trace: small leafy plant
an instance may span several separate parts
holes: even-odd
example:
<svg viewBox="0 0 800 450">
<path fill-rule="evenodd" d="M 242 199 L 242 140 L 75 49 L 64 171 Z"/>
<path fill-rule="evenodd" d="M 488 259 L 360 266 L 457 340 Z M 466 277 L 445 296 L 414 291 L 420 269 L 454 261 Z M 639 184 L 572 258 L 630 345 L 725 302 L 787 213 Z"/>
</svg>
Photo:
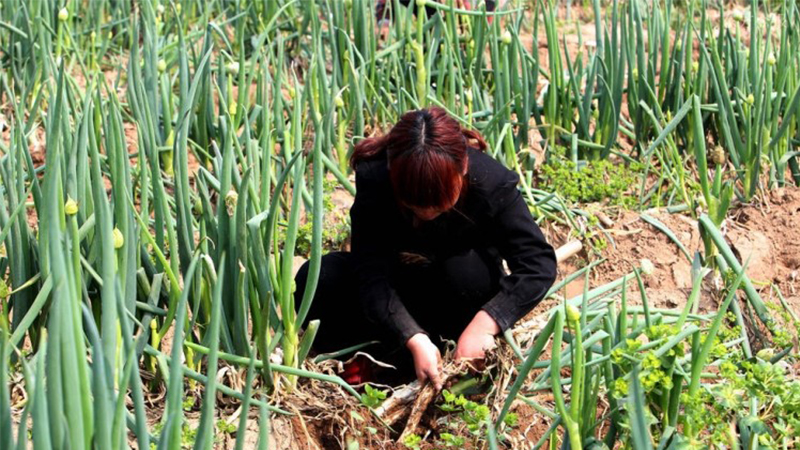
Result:
<svg viewBox="0 0 800 450">
<path fill-rule="evenodd" d="M 411 434 L 406 436 L 403 443 L 406 447 L 415 450 L 419 450 L 421 445 L 422 439 L 419 435 L 415 434 Z"/>
<path fill-rule="evenodd" d="M 632 186 L 636 185 L 642 170 L 641 165 L 637 163 L 626 165 L 613 163 L 607 160 L 603 160 L 577 165 L 573 161 L 553 162 L 543 165 L 540 174 L 540 182 L 568 200 L 574 202 L 594 202 L 606 200 L 612 205 L 618 206 L 631 207 L 635 206 L 636 198 L 627 194 Z"/>
<path fill-rule="evenodd" d="M 439 407 L 444 411 L 452 413 L 457 413 L 459 418 L 465 423 L 468 430 L 474 434 L 478 434 L 489 416 L 490 412 L 488 406 L 469 400 L 462 394 L 456 395 L 445 389 L 442 393 L 445 403 Z"/>
<path fill-rule="evenodd" d="M 323 224 L 322 239 L 322 246 L 325 251 L 332 251 L 341 250 L 349 238 L 350 234 L 350 219 L 347 211 L 336 211 L 332 198 L 332 194 L 336 187 L 336 182 L 331 180 L 324 180 L 324 193 L 323 200 L 325 220 Z M 306 257 L 310 255 L 312 247 L 313 229 L 312 221 L 308 220 L 304 224 L 299 226 L 296 246 L 297 254 Z"/>
<path fill-rule="evenodd" d="M 365 392 L 362 396 L 362 403 L 366 406 L 370 408 L 376 408 L 385 400 L 387 396 L 387 392 L 384 390 L 380 390 L 372 387 L 368 384 L 364 384 Z"/>
<path fill-rule="evenodd" d="M 466 438 L 460 436 L 452 435 L 454 434 L 444 432 L 440 434 L 440 440 L 443 446 L 450 447 L 463 448 L 466 442 Z"/>
<path fill-rule="evenodd" d="M 219 419 L 216 424 L 217 429 L 220 433 L 224 433 L 230 435 L 231 435 L 237 431 L 237 427 L 233 424 L 224 419 Z"/>
<path fill-rule="evenodd" d="M 466 398 L 463 394 L 455 394 L 446 389 L 442 391 L 443 404 L 439 405 L 440 409 L 455 416 L 456 420 L 449 423 L 449 427 L 455 431 L 465 428 L 474 439 L 476 445 L 480 445 L 485 437 L 486 425 L 490 416 L 490 410 L 488 406 Z M 466 437 L 443 431 L 439 436 L 437 443 L 445 447 L 463 448 L 466 442 Z M 507 413 L 502 422 L 509 427 L 515 427 L 519 421 L 516 413 Z"/>
</svg>

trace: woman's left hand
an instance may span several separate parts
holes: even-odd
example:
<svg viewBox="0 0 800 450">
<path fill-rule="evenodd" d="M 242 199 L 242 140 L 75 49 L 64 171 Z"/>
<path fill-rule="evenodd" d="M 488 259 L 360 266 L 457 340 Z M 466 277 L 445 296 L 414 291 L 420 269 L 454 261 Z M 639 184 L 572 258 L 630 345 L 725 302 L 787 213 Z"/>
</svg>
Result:
<svg viewBox="0 0 800 450">
<path fill-rule="evenodd" d="M 458 341 L 455 354 L 454 356 L 456 360 L 462 359 L 471 360 L 479 360 L 485 358 L 485 351 L 495 348 L 495 340 L 494 336 L 500 332 L 500 328 L 491 316 L 481 309 L 462 333 Z"/>
</svg>

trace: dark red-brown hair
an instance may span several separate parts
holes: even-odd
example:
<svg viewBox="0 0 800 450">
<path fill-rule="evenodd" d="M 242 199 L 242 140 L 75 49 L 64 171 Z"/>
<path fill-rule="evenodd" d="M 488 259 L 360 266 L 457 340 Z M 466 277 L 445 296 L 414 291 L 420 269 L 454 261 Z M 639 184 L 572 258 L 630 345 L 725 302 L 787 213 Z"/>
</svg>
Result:
<svg viewBox="0 0 800 450">
<path fill-rule="evenodd" d="M 392 183 L 396 197 L 403 205 L 424 208 L 445 209 L 455 204 L 466 185 L 462 180 L 467 163 L 467 147 L 472 145 L 482 151 L 486 150 L 486 144 L 479 132 L 462 128 L 459 123 L 439 106 L 406 112 L 386 135 L 364 139 L 356 145 L 350 161 L 353 168 L 360 162 L 386 154 Z"/>
</svg>

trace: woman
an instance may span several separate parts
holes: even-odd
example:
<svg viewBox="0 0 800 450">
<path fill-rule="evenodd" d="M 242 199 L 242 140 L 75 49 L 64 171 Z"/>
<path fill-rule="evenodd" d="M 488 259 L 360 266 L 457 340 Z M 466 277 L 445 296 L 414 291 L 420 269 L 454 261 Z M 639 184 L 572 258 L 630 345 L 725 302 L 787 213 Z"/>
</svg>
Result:
<svg viewBox="0 0 800 450">
<path fill-rule="evenodd" d="M 365 139 L 355 147 L 351 162 L 355 170 L 357 193 L 351 211 L 352 253 L 334 252 L 323 257 L 319 283 L 308 318 L 322 320 L 315 346 L 318 351 L 327 352 L 378 339 L 383 346 L 369 351 L 374 357 L 387 356 L 392 348 L 408 348 L 418 380 L 430 380 L 440 389 L 441 352 L 435 343 L 442 338 L 457 340 L 455 358 L 483 359 L 485 350 L 494 347 L 494 337 L 513 325 L 541 300 L 556 278 L 556 256 L 534 221 L 517 187 L 518 176 L 484 153 L 487 144 L 477 132 L 464 129 L 440 107 L 407 112 L 387 135 Z M 298 272 L 296 293 L 299 305 L 308 271 L 307 264 Z M 511 274 L 503 274 L 502 259 L 507 262 Z"/>
</svg>

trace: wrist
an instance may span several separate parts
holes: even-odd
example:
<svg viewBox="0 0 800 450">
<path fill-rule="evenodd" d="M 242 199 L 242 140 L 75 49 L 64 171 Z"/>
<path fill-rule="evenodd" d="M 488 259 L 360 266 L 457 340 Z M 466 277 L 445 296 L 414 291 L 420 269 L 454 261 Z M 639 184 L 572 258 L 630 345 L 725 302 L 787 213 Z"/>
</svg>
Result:
<svg viewBox="0 0 800 450">
<path fill-rule="evenodd" d="M 429 343 L 429 337 L 424 333 L 416 333 L 410 338 L 406 341 L 406 348 L 413 352 L 416 349 L 428 341 Z"/>
<path fill-rule="evenodd" d="M 480 310 L 474 317 L 468 327 L 476 332 L 489 334 L 493 336 L 499 334 L 501 331 L 500 327 L 494 319 L 484 310 Z"/>
</svg>

